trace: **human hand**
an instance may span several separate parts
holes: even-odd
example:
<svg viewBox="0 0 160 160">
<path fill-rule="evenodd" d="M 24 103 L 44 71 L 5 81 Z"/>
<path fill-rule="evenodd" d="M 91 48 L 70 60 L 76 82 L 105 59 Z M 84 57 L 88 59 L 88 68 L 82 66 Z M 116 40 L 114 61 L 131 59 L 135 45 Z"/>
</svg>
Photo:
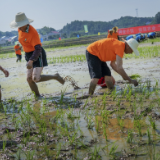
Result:
<svg viewBox="0 0 160 160">
<path fill-rule="evenodd" d="M 26 65 L 27 69 L 31 69 L 33 66 L 33 61 L 29 60 L 27 64 Z"/>
<path fill-rule="evenodd" d="M 120 39 L 125 42 L 125 39 L 123 38 Z"/>
<path fill-rule="evenodd" d="M 9 72 L 7 70 L 3 70 L 3 72 L 5 75 L 5 77 L 8 77 L 9 76 Z"/>
<path fill-rule="evenodd" d="M 137 80 L 131 80 L 130 84 L 131 83 L 134 84 L 135 87 L 139 85 L 138 84 Z"/>
</svg>

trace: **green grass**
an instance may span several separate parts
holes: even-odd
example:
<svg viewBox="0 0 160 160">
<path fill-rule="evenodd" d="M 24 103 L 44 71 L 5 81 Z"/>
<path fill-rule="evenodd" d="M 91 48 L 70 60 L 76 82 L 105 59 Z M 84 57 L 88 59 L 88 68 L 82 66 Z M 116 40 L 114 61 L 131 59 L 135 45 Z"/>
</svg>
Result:
<svg viewBox="0 0 160 160">
<path fill-rule="evenodd" d="M 144 41 L 140 42 L 141 43 L 150 43 L 154 42 L 152 43 L 156 42 L 160 42 L 160 37 L 157 37 L 153 39 L 148 39 Z"/>
</svg>

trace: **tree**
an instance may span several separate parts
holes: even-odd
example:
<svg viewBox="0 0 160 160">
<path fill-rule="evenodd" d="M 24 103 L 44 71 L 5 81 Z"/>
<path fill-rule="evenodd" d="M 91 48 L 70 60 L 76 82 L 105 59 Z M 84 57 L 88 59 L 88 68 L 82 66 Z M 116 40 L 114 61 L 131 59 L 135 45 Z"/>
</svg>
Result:
<svg viewBox="0 0 160 160">
<path fill-rule="evenodd" d="M 67 34 L 65 33 L 63 33 L 62 36 L 63 38 L 67 38 Z"/>
<path fill-rule="evenodd" d="M 54 28 L 46 27 L 46 26 L 41 29 L 39 31 L 40 34 L 45 35 L 51 32 L 51 31 L 55 31 L 55 29 Z"/>
<path fill-rule="evenodd" d="M 154 24 L 159 24 L 160 22 L 160 12 L 158 12 L 155 16 L 154 22 L 156 23 Z"/>
</svg>

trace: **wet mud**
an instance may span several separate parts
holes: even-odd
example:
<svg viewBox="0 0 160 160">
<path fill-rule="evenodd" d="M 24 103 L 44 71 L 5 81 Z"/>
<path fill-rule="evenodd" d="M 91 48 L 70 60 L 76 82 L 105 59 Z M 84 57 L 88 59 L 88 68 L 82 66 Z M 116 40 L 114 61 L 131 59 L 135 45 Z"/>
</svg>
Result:
<svg viewBox="0 0 160 160">
<path fill-rule="evenodd" d="M 0 72 L 0 83 L 2 87 L 3 102 L 0 106 L 0 159 L 20 159 L 25 160 L 29 159 L 48 160 L 56 159 L 85 160 L 108 160 L 112 159 L 123 160 L 130 160 L 135 159 L 139 160 L 150 159 L 159 159 L 160 143 L 160 95 L 159 79 L 160 77 L 160 58 L 144 59 L 124 59 L 124 69 L 129 75 L 138 74 L 142 77 L 138 78 L 139 86 L 135 87 L 122 80 L 120 76 L 111 70 L 113 77 L 116 79 L 115 90 L 111 92 L 106 88 L 97 87 L 94 96 L 88 96 L 88 90 L 90 79 L 86 62 L 78 62 L 66 64 L 52 64 L 44 68 L 43 74 L 53 74 L 58 72 L 66 81 L 63 86 L 56 81 L 51 81 L 39 83 L 38 86 L 43 97 L 36 99 L 30 90 L 26 81 L 26 75 L 25 60 L 20 63 L 16 63 L 16 57 L 11 59 L 7 59 L 0 60 L 2 66 L 10 71 L 10 77 L 6 78 Z M 66 54 L 72 49 L 57 51 Z M 77 54 L 86 47 L 77 49 Z M 49 52 L 49 57 L 54 53 Z M 76 53 L 76 47 L 73 51 Z"/>
</svg>

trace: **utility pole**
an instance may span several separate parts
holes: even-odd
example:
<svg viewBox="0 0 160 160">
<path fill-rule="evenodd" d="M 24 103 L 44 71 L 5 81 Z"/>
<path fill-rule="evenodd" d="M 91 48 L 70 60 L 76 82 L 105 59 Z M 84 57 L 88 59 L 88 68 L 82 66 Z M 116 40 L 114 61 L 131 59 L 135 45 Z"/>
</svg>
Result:
<svg viewBox="0 0 160 160">
<path fill-rule="evenodd" d="M 136 9 L 136 15 L 138 18 L 138 9 Z"/>
</svg>

